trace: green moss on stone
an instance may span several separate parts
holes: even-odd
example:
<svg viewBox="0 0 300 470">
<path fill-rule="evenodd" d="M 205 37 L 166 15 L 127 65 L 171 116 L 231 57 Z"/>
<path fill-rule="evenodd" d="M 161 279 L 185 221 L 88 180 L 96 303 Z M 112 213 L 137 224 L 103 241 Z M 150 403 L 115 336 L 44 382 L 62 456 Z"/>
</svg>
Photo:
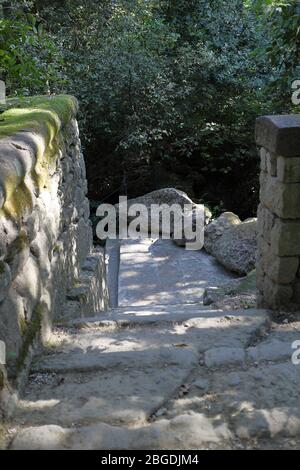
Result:
<svg viewBox="0 0 300 470">
<path fill-rule="evenodd" d="M 249 273 L 247 275 L 240 283 L 237 289 L 236 288 L 236 293 L 240 293 L 255 292 L 256 290 L 256 268 Z"/>
<path fill-rule="evenodd" d="M 25 318 L 23 316 L 19 318 L 19 327 L 21 335 L 23 338 L 26 334 L 28 325 Z"/>
<path fill-rule="evenodd" d="M 29 247 L 29 241 L 26 232 L 23 230 L 21 230 L 19 236 L 13 241 L 9 247 L 8 252 L 5 258 L 5 262 L 9 263 L 8 264 L 12 263 L 16 255 L 18 254 L 25 249 Z"/>
<path fill-rule="evenodd" d="M 26 361 L 30 346 L 32 346 L 34 341 L 37 337 L 40 332 L 41 328 L 42 321 L 44 309 L 40 303 L 34 311 L 31 319 L 27 326 L 24 340 L 16 362 L 16 367 L 17 373 L 21 371 Z"/>
<path fill-rule="evenodd" d="M 48 97 L 40 96 L 26 99 L 8 100 L 7 110 L 0 115 L 0 139 L 11 136 L 19 132 L 24 131 L 32 132 L 38 136 L 36 140 L 37 144 L 37 148 L 36 163 L 29 176 L 36 187 L 40 190 L 48 186 L 50 170 L 55 167 L 60 147 L 60 131 L 71 119 L 77 112 L 77 101 L 74 97 L 66 95 L 57 95 Z M 32 208 L 32 196 L 24 181 L 24 177 L 12 174 L 10 179 L 5 181 L 5 204 L 0 212 L 0 216 L 4 214 L 12 218 L 20 218 L 26 210 Z"/>
<path fill-rule="evenodd" d="M 4 205 L 3 208 L 4 213 L 9 217 L 14 218 L 12 219 L 17 219 L 27 211 L 31 212 L 33 208 L 33 196 L 31 192 L 27 187 L 24 181 L 22 181 L 8 199 Z"/>
<path fill-rule="evenodd" d="M 74 97 L 66 95 L 58 95 L 49 97 L 39 96 L 26 99 L 12 100 L 13 107 L 1 114 L 0 121 L 0 138 L 7 137 L 12 135 L 20 131 L 32 131 L 42 135 L 50 141 L 53 134 L 58 132 L 62 126 L 66 125 L 71 118 L 72 115 L 76 114 L 77 108 L 77 102 Z M 8 106 L 9 108 L 9 99 Z"/>
</svg>

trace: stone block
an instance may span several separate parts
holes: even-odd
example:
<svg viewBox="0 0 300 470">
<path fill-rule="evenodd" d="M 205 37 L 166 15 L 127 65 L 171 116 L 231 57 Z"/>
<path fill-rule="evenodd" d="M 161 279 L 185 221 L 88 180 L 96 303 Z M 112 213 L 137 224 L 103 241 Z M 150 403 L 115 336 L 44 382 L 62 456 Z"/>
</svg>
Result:
<svg viewBox="0 0 300 470">
<path fill-rule="evenodd" d="M 257 118 L 255 132 L 257 145 L 264 147 L 268 150 L 278 155 L 291 157 L 300 156 L 300 116 L 297 114 L 286 115 L 264 116 Z"/>
<path fill-rule="evenodd" d="M 300 183 L 300 157 L 285 157 L 279 156 L 277 159 L 277 176 L 279 182 L 288 183 Z"/>
<path fill-rule="evenodd" d="M 288 184 L 280 182 L 274 177 L 264 174 L 261 177 L 261 189 L 260 193 L 261 203 L 265 205 L 269 210 L 279 217 L 286 219 L 300 219 L 300 185 L 296 184 Z"/>
<path fill-rule="evenodd" d="M 262 172 L 267 172 L 267 151 L 263 146 L 260 150 L 260 168 Z"/>
<path fill-rule="evenodd" d="M 294 303 L 300 304 L 300 279 L 298 278 L 297 278 L 293 286 L 293 297 L 292 299 Z"/>
<path fill-rule="evenodd" d="M 226 366 L 238 365 L 242 365 L 245 360 L 245 353 L 244 349 L 240 348 L 220 347 L 216 347 L 205 352 L 204 360 L 206 367 L 210 368 Z"/>
<path fill-rule="evenodd" d="M 265 276 L 264 281 L 264 286 L 263 295 L 265 303 L 271 308 L 279 308 L 288 305 L 292 300 L 293 293 L 293 289 L 291 285 L 282 285 L 275 283 L 267 276 Z"/>
<path fill-rule="evenodd" d="M 271 231 L 274 225 L 276 218 L 276 216 L 267 208 L 261 204 L 260 204 L 258 208 L 257 219 L 257 230 L 258 236 L 262 236 L 264 238 L 265 242 L 270 243 L 271 239 Z"/>
<path fill-rule="evenodd" d="M 297 271 L 299 264 L 299 259 L 296 257 L 280 257 L 276 255 L 272 255 L 270 252 L 266 262 L 266 273 L 270 279 L 276 283 L 281 284 L 289 284 L 293 282 L 296 276 Z"/>
<path fill-rule="evenodd" d="M 271 232 L 271 240 L 272 252 L 276 255 L 285 257 L 286 256 L 295 256 L 300 255 L 300 221 L 286 221 L 277 219 Z"/>
<path fill-rule="evenodd" d="M 271 152 L 267 151 L 266 152 L 266 157 L 267 173 L 271 176 L 276 177 L 277 175 L 277 155 Z"/>
</svg>

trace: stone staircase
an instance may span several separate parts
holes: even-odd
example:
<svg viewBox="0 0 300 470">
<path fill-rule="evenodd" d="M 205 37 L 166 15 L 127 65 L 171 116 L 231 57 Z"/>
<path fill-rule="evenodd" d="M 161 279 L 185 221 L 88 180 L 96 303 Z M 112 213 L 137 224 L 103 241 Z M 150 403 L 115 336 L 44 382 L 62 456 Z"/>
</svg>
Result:
<svg viewBox="0 0 300 470">
<path fill-rule="evenodd" d="M 122 249 L 119 270 L 119 307 L 91 316 L 86 312 L 77 318 L 70 318 L 69 314 L 58 322 L 48 342 L 34 358 L 28 383 L 17 406 L 9 447 L 15 449 L 228 449 L 298 446 L 300 442 L 299 371 L 291 362 L 291 342 L 299 337 L 300 323 L 280 327 L 273 324 L 267 311 L 254 309 L 223 311 L 205 307 L 200 301 L 201 293 L 190 276 L 186 281 L 193 288 L 189 292 L 188 303 L 170 303 L 156 303 L 152 277 L 165 271 L 169 262 L 174 263 L 169 275 L 181 278 L 170 254 L 173 248 L 183 270 L 186 253 L 179 248 L 167 245 L 168 256 L 164 259 L 162 247 L 149 257 L 149 250 L 137 258 L 137 250 L 124 248 L 127 271 L 123 267 Z M 165 284 L 157 283 L 156 287 L 160 300 L 162 291 L 166 292 L 168 300 L 172 299 L 171 290 L 172 284 L 169 278 Z M 207 260 L 212 280 L 219 277 Z M 189 254 L 185 261 L 190 265 L 191 259 Z M 141 268 L 142 257 L 146 267 Z"/>
</svg>

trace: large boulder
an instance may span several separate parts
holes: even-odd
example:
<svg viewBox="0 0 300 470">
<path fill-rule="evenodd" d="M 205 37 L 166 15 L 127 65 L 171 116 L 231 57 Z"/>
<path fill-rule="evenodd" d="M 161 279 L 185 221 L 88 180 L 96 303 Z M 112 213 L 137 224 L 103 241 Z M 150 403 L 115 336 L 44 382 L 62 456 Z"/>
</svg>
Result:
<svg viewBox="0 0 300 470">
<path fill-rule="evenodd" d="M 134 204 L 141 204 L 146 207 L 147 211 L 148 221 L 148 231 L 150 234 L 151 226 L 151 205 L 155 204 L 160 205 L 164 204 L 170 206 L 175 205 L 173 204 L 179 205 L 183 210 L 186 205 L 191 206 L 191 212 L 193 219 L 193 223 L 198 213 L 198 210 L 201 206 L 193 202 L 186 193 L 183 192 L 174 188 L 166 188 L 158 190 L 146 194 L 140 197 L 135 198 L 127 201 L 128 211 Z M 205 207 L 205 224 L 211 219 L 211 214 L 209 210 Z M 135 219 L 135 216 L 128 216 L 128 224 Z M 115 206 L 118 216 L 120 208 L 120 203 Z M 161 229 L 162 225 L 160 219 L 158 230 L 161 234 L 162 230 Z M 183 239 L 178 240 L 178 244 L 184 244 L 185 242 Z M 171 223 L 171 235 L 174 230 Z"/>
<path fill-rule="evenodd" d="M 139 197 L 132 199 L 128 200 L 128 208 L 134 204 L 143 204 L 149 209 L 151 208 L 151 204 L 166 204 L 170 205 L 175 204 L 179 204 L 183 208 L 185 204 L 194 204 L 187 194 L 181 191 L 174 188 L 163 188 L 165 189 L 156 190 Z"/>
<path fill-rule="evenodd" d="M 243 222 L 237 216 L 232 213 L 225 213 L 206 227 L 205 233 L 204 246 L 207 252 L 213 255 L 224 267 L 241 275 L 245 275 L 252 271 L 255 267 L 256 261 L 257 239 L 257 220 L 254 218 L 248 219 Z"/>
<path fill-rule="evenodd" d="M 233 226 L 240 224 L 241 222 L 240 218 L 232 212 L 225 212 L 215 219 L 205 227 L 204 249 L 209 253 L 213 255 L 214 248 L 218 240 L 223 234 L 225 230 Z"/>
</svg>

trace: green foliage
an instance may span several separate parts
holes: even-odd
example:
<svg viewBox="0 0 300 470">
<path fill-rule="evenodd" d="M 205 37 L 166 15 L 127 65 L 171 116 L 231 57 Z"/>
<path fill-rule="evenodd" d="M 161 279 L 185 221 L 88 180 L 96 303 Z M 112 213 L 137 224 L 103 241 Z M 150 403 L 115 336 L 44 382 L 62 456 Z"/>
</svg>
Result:
<svg viewBox="0 0 300 470">
<path fill-rule="evenodd" d="M 50 36 L 46 33 L 42 22 L 38 22 L 37 18 L 33 15 L 29 14 L 23 14 L 17 10 L 13 18 L 8 18 L 0 17 L 0 78 L 6 82 L 7 90 L 9 94 L 28 95 L 38 93 L 49 93 L 61 85 L 61 74 L 59 71 L 62 66 L 62 56 L 58 55 L 58 50 Z"/>
<path fill-rule="evenodd" d="M 254 139 L 254 121 L 257 115 L 290 110 L 290 82 L 295 76 L 299 62 L 299 17 L 296 2 L 268 0 L 190 0 L 92 0 L 24 1 L 10 3 L 17 14 L 17 21 L 9 15 L 2 20 L 1 47 L 1 72 L 8 84 L 10 92 L 27 94 L 62 90 L 78 97 L 81 106 L 80 123 L 87 165 L 91 196 L 100 199 L 126 191 L 132 196 L 161 186 L 174 185 L 209 203 L 214 207 L 225 207 L 246 216 L 256 212 L 258 160 Z"/>
<path fill-rule="evenodd" d="M 279 112 L 287 112 L 292 108 L 291 98 L 291 85 L 294 80 L 300 78 L 300 3 L 296 0 L 256 0 L 255 5 L 256 14 L 260 15 L 264 12 L 263 21 L 263 27 L 268 40 L 259 50 L 260 54 L 266 56 L 270 63 L 272 68 L 272 79 L 265 92 L 272 95 L 272 103 L 273 109 Z"/>
</svg>

